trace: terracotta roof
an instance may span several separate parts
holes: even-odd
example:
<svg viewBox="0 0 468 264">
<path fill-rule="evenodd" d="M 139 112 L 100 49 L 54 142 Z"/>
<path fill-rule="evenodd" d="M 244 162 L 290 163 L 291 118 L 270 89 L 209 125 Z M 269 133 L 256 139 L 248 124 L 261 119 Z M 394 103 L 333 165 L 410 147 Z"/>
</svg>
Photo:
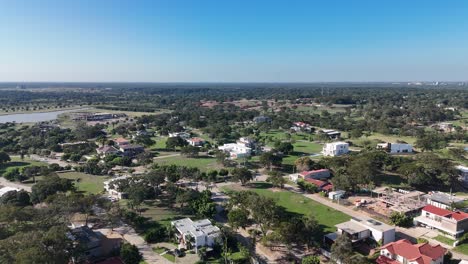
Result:
<svg viewBox="0 0 468 264">
<path fill-rule="evenodd" d="M 323 189 L 321 190 L 329 191 L 333 190 L 333 186 L 334 188 L 333 184 L 329 183 L 321 188 Z"/>
<path fill-rule="evenodd" d="M 385 256 L 382 255 L 380 256 L 376 259 L 376 263 L 379 264 L 402 264 L 396 260 L 393 260 Z"/>
<path fill-rule="evenodd" d="M 320 188 L 321 187 L 325 185 L 326 183 L 327 185 L 327 182 L 319 180 L 307 178 L 304 180 L 310 183 L 315 185 Z"/>
<path fill-rule="evenodd" d="M 439 216 L 448 218 L 452 218 L 458 221 L 464 220 L 468 218 L 468 213 L 466 213 L 458 211 L 455 212 L 440 208 L 436 207 L 432 205 L 426 205 L 422 210 Z"/>
<path fill-rule="evenodd" d="M 197 137 L 193 137 L 195 138 L 191 138 L 190 141 L 197 142 L 204 142 L 205 140 L 201 138 Z"/>
<path fill-rule="evenodd" d="M 118 139 L 114 139 L 113 141 L 119 143 L 123 143 L 128 142 L 130 141 L 124 138 L 116 138 Z"/>
<path fill-rule="evenodd" d="M 302 176 L 306 176 L 310 174 L 322 172 L 329 171 L 328 169 L 320 169 L 318 170 L 304 171 L 300 173 Z"/>
<path fill-rule="evenodd" d="M 427 243 L 423 243 L 414 245 L 409 241 L 405 239 L 390 243 L 380 248 L 385 249 L 389 251 L 393 255 L 397 255 L 403 257 L 409 261 L 414 261 L 420 264 L 430 264 L 432 260 L 436 260 L 445 255 L 446 249 L 439 245 L 433 246 Z M 389 259 L 385 257 L 382 258 L 378 257 L 382 261 L 376 263 L 381 264 L 392 264 L 395 262 L 388 262 Z"/>
</svg>

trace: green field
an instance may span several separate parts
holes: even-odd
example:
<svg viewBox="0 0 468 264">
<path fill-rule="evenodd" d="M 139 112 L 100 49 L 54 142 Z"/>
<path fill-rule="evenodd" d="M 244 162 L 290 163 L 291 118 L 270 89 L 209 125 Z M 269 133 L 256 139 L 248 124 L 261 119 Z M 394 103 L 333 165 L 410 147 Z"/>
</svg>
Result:
<svg viewBox="0 0 468 264">
<path fill-rule="evenodd" d="M 0 166 L 0 175 L 10 168 L 21 168 L 29 166 L 47 166 L 47 164 L 42 162 L 33 160 L 25 156 L 23 160 L 20 159 L 20 157 L 13 156 L 12 158 L 11 156 L 11 161 L 7 163 Z"/>
<path fill-rule="evenodd" d="M 436 240 L 447 245 L 452 246 L 455 241 L 456 240 L 451 239 L 441 235 L 438 235 L 438 236 L 434 238 Z"/>
<path fill-rule="evenodd" d="M 468 243 L 463 243 L 465 244 L 462 244 L 454 248 L 453 250 L 459 252 L 463 254 L 468 255 Z"/>
<path fill-rule="evenodd" d="M 325 232 L 332 232 L 336 231 L 335 225 L 349 220 L 351 217 L 341 212 L 316 202 L 303 196 L 303 195 L 294 193 L 287 191 L 274 191 L 263 187 L 268 187 L 272 185 L 261 183 L 256 183 L 252 186 L 262 186 L 258 188 L 251 188 L 247 189 L 262 195 L 275 199 L 278 205 L 284 207 L 289 212 L 305 215 L 313 215 L 319 223 L 323 227 Z M 233 190 L 226 187 L 227 190 Z"/>
<path fill-rule="evenodd" d="M 155 159 L 154 162 L 163 165 L 175 165 L 182 166 L 195 167 L 201 170 L 202 171 L 207 171 L 211 169 L 219 169 L 220 167 L 215 158 L 208 157 L 204 157 L 192 158 L 181 156 L 171 156 L 173 157 L 161 158 Z"/>
<path fill-rule="evenodd" d="M 58 175 L 62 178 L 73 180 L 76 187 L 77 187 L 78 191 L 86 192 L 87 193 L 96 194 L 101 193 L 104 189 L 104 187 L 103 182 L 107 180 L 108 178 L 109 177 L 92 175 L 79 172 L 67 172 L 63 173 L 58 173 Z"/>
</svg>

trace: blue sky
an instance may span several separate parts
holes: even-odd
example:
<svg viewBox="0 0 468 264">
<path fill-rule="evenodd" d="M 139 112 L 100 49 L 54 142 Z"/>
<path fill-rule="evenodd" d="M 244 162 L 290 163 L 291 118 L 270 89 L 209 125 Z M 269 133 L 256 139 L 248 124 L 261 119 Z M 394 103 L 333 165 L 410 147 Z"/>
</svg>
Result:
<svg viewBox="0 0 468 264">
<path fill-rule="evenodd" d="M 251 82 L 374 81 L 449 80 L 468 80 L 468 1 L 396 0 L 323 0 L 319 1 L 231 0 L 76 0 L 71 1 L 55 0 L 0 0 L 0 81 L 81 81 L 204 82 Z"/>
</svg>

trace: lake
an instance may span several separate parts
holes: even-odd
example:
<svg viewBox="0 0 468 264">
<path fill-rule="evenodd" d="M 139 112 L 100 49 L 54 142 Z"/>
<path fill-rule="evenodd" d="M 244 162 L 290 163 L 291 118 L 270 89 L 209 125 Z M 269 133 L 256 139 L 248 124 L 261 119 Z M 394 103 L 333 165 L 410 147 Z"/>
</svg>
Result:
<svg viewBox="0 0 468 264">
<path fill-rule="evenodd" d="M 19 123 L 34 123 L 38 122 L 49 121 L 57 119 L 58 115 L 65 113 L 72 112 L 80 111 L 88 109 L 89 108 L 80 108 L 78 109 L 72 109 L 56 111 L 46 112 L 38 112 L 28 113 L 16 114 L 0 115 L 0 123 L 14 122 Z"/>
</svg>

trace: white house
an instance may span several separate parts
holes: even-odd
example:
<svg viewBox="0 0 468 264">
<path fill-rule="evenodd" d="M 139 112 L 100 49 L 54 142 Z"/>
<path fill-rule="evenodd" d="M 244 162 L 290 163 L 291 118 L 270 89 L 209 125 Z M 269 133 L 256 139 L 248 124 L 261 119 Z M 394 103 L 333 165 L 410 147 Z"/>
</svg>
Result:
<svg viewBox="0 0 468 264">
<path fill-rule="evenodd" d="M 460 180 L 464 182 L 464 183 L 468 183 L 468 167 L 460 165 L 459 165 L 455 167 L 459 170 L 460 174 Z"/>
<path fill-rule="evenodd" d="M 381 144 L 377 144 L 377 148 L 380 149 L 382 149 L 389 153 L 393 154 L 402 153 L 411 153 L 413 152 L 413 148 L 412 145 L 405 143 L 379 143 Z"/>
<path fill-rule="evenodd" d="M 106 190 L 110 197 L 116 198 L 117 199 L 121 199 L 125 198 L 126 194 L 126 193 L 121 192 L 116 188 L 117 187 L 112 185 L 112 182 L 122 179 L 125 179 L 131 176 L 127 175 L 124 175 L 126 176 L 122 176 L 111 179 L 103 182 L 104 186 L 105 191 Z"/>
<path fill-rule="evenodd" d="M 199 247 L 213 247 L 217 243 L 220 236 L 220 229 L 212 224 L 208 219 L 193 221 L 189 218 L 185 218 L 170 222 L 177 230 L 176 237 L 179 242 L 179 248 L 184 248 L 188 249 L 193 248 L 197 251 Z"/>
<path fill-rule="evenodd" d="M 337 228 L 337 232 L 328 234 L 324 238 L 330 240 L 334 242 L 339 235 L 345 234 L 349 236 L 352 242 L 356 242 L 361 241 L 367 239 L 371 239 L 378 242 L 380 241 L 382 244 L 386 244 L 395 241 L 395 228 L 386 224 L 382 223 L 371 218 L 364 218 L 360 219 L 356 218 L 352 218 L 352 219 L 346 222 L 339 224 L 335 225 Z"/>
<path fill-rule="evenodd" d="M 399 263 L 404 264 L 444 264 L 444 256 L 448 250 L 439 245 L 433 246 L 426 242 L 427 243 L 412 244 L 409 240 L 403 239 L 398 241 L 390 243 L 385 245 L 380 248 L 380 255 L 375 262 L 378 264 L 395 264 Z"/>
<path fill-rule="evenodd" d="M 346 154 L 349 152 L 349 144 L 345 142 L 335 142 L 331 143 L 326 143 L 323 147 L 323 148 L 322 152 L 324 156 L 337 156 L 341 155 Z"/>
<path fill-rule="evenodd" d="M 189 145 L 197 147 L 202 146 L 204 145 L 206 141 L 203 139 L 198 137 L 195 137 L 187 139 L 187 141 L 189 144 Z"/>
<path fill-rule="evenodd" d="M 218 147 L 218 149 L 228 153 L 231 158 L 240 158 L 247 157 L 251 156 L 252 149 L 249 147 L 245 146 L 245 144 L 239 143 L 228 143 Z"/>
<path fill-rule="evenodd" d="M 190 138 L 190 133 L 184 132 L 172 132 L 174 133 L 169 133 L 169 137 L 179 137 L 186 140 Z"/>
</svg>

